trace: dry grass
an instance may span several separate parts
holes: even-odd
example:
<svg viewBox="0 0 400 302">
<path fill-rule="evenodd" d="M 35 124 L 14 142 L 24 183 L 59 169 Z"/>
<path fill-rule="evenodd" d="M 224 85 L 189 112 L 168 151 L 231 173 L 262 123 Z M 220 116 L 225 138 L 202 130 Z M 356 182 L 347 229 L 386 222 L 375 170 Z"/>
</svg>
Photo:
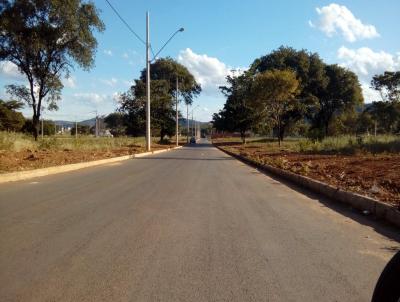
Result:
<svg viewBox="0 0 400 302">
<path fill-rule="evenodd" d="M 400 153 L 400 136 L 392 135 L 379 135 L 377 136 L 350 136 L 328 137 L 321 141 L 313 141 L 302 138 L 286 138 L 279 147 L 277 141 L 271 138 L 256 138 L 250 139 L 246 145 L 243 145 L 244 148 L 261 148 L 271 153 L 288 152 L 293 152 L 322 154 L 326 153 L 333 154 L 349 154 L 368 153 L 372 154 L 387 153 Z M 240 145 L 241 141 L 240 138 L 221 138 L 213 140 L 216 144 L 230 145 Z"/>
</svg>

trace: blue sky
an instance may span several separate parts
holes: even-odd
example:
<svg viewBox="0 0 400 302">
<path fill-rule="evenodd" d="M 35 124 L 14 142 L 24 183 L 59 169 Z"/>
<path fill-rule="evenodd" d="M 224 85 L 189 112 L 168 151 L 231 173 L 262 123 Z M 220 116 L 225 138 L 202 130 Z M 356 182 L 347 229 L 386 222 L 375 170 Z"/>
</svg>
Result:
<svg viewBox="0 0 400 302">
<path fill-rule="evenodd" d="M 198 1 L 170 0 L 166 1 L 154 0 L 131 1 L 127 0 L 109 0 L 131 26 L 141 37 L 145 38 L 145 12 L 150 11 L 150 31 L 152 46 L 156 52 L 176 29 L 184 27 L 185 31 L 177 35 L 159 56 L 170 56 L 188 67 L 202 85 L 204 91 L 194 102 L 200 106 L 196 111 L 197 118 L 203 121 L 211 120 L 211 114 L 223 107 L 224 99 L 216 87 L 224 84 L 224 77 L 234 69 L 247 68 L 254 59 L 266 54 L 282 45 L 318 52 L 327 63 L 338 63 L 356 72 L 359 76 L 367 103 L 377 99 L 378 95 L 368 87 L 372 75 L 388 70 L 400 70 L 400 23 L 397 15 L 400 10 L 400 0 L 385 0 L 379 1 L 363 0 L 332 2 L 304 0 L 300 1 L 286 0 L 275 1 L 257 0 L 242 1 L 236 0 L 212 0 Z M 115 110 L 119 93 L 126 91 L 133 79 L 138 77 L 140 71 L 145 65 L 145 46 L 130 33 L 104 0 L 96 0 L 95 3 L 101 11 L 101 16 L 106 26 L 105 32 L 97 34 L 98 44 L 95 67 L 88 72 L 76 68 L 72 71 L 70 79 L 64 79 L 63 95 L 58 112 L 44 112 L 45 118 L 70 120 L 91 118 L 96 110 L 101 114 L 106 114 Z M 0 97 L 7 98 L 4 85 L 16 82 L 24 83 L 24 79 L 10 63 L 2 62 L 0 66 Z M 27 107 L 23 114 L 30 116 L 31 110 Z"/>
</svg>

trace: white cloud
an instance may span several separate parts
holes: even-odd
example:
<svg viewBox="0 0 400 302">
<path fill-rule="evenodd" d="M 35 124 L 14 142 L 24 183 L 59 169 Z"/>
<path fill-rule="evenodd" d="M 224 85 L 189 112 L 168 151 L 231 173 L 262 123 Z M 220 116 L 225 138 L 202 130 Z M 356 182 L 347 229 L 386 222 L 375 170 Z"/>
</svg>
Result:
<svg viewBox="0 0 400 302">
<path fill-rule="evenodd" d="M 109 56 L 113 56 L 113 54 L 111 50 L 104 49 L 106 50 L 102 51 L 105 52 L 103 53 Z"/>
<path fill-rule="evenodd" d="M 218 87 L 226 84 L 226 76 L 232 74 L 232 68 L 219 60 L 217 58 L 211 57 L 205 54 L 198 54 L 194 52 L 189 48 L 186 49 L 179 52 L 178 58 L 178 62 L 182 64 L 187 67 L 189 71 L 193 74 L 197 82 L 201 85 L 204 92 L 208 94 L 219 94 L 219 90 Z"/>
<path fill-rule="evenodd" d="M 319 28 L 323 32 L 329 37 L 330 37 L 339 32 L 347 41 L 352 42 L 363 39 L 369 39 L 379 37 L 379 34 L 376 29 L 375 26 L 367 24 L 363 24 L 359 18 L 358 20 L 346 6 L 342 6 L 332 2 L 330 5 L 315 9 L 319 17 L 318 23 L 313 23 L 310 21 L 310 26 Z"/>
<path fill-rule="evenodd" d="M 118 82 L 119 81 L 115 78 L 113 77 L 110 79 L 101 79 L 100 81 L 105 84 L 112 87 L 116 85 Z"/>
<path fill-rule="evenodd" d="M 400 69 L 400 53 L 393 55 L 383 51 L 375 52 L 369 48 L 365 47 L 354 49 L 350 49 L 343 46 L 338 49 L 337 55 L 341 66 L 348 68 L 356 73 L 360 80 L 364 97 L 366 102 L 381 100 L 379 93 L 370 87 L 370 83 L 374 75 L 383 73 L 385 71 L 394 71 Z"/>
<path fill-rule="evenodd" d="M 64 79 L 63 84 L 65 87 L 70 88 L 76 88 L 76 78 L 72 76 L 68 76 L 70 77 Z"/>
<path fill-rule="evenodd" d="M 370 103 L 376 101 L 381 101 L 382 99 L 380 93 L 372 88 L 371 88 L 370 84 L 366 83 L 362 83 L 361 85 L 364 98 L 364 100 L 366 103 Z"/>
<path fill-rule="evenodd" d="M 358 74 L 362 78 L 370 78 L 377 73 L 381 73 L 385 71 L 392 71 L 396 70 L 400 68 L 400 54 L 393 55 L 383 51 L 375 52 L 371 49 L 366 47 L 355 49 L 350 49 L 343 46 L 338 49 L 337 55 L 341 61 L 341 65 L 346 67 L 352 70 Z"/>
<path fill-rule="evenodd" d="M 90 92 L 87 92 L 83 93 L 77 93 L 73 94 L 73 97 L 77 100 L 85 103 L 96 104 L 101 104 L 106 102 L 106 101 L 111 98 L 105 94 L 101 94 Z"/>
<path fill-rule="evenodd" d="M 5 78 L 7 79 L 14 80 L 23 81 L 21 80 L 26 80 L 26 77 L 19 71 L 17 66 L 13 63 L 9 61 L 2 61 L 4 62 L 0 62 L 0 75 Z"/>
</svg>

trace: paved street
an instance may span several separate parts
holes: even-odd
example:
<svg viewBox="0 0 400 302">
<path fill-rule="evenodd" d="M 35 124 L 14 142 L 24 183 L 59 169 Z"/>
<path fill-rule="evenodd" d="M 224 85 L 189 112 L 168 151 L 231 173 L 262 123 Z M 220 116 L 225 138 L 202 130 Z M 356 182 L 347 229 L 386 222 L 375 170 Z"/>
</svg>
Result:
<svg viewBox="0 0 400 302">
<path fill-rule="evenodd" d="M 386 262 L 400 246 L 399 232 L 347 208 L 301 191 L 262 174 L 203 142 L 195 146 L 142 158 L 57 175 L 0 185 L 0 301 L 369 301 L 375 283 Z"/>
</svg>

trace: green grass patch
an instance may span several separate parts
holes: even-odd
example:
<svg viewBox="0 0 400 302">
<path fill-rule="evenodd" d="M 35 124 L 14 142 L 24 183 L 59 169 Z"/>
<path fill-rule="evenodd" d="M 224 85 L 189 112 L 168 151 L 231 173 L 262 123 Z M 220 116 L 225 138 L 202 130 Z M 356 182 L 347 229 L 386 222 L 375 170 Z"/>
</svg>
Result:
<svg viewBox="0 0 400 302">
<path fill-rule="evenodd" d="M 277 140 L 269 137 L 267 138 L 256 138 L 250 139 L 246 145 L 241 145 L 241 142 L 240 138 L 224 138 L 215 140 L 217 143 L 231 145 L 240 145 L 245 149 L 260 148 L 270 153 L 291 152 L 333 154 L 346 154 L 369 153 L 373 154 L 384 153 L 400 153 L 400 136 L 392 135 L 364 136 L 358 136 L 342 135 L 344 136 L 328 137 L 320 141 L 314 141 L 304 138 L 286 138 L 279 147 Z"/>
<path fill-rule="evenodd" d="M 140 148 L 145 146 L 145 137 L 118 137 L 112 138 L 104 137 L 82 136 L 77 138 L 69 136 L 52 136 L 40 138 L 36 142 L 31 136 L 20 133 L 6 132 L 0 132 L 0 151 L 11 151 L 16 152 L 25 150 L 29 150 L 33 151 L 38 150 L 55 150 L 59 151 L 68 150 L 92 151 L 93 150 L 104 151 L 121 148 Z M 157 139 L 154 139 L 154 143 L 156 143 Z"/>
</svg>

